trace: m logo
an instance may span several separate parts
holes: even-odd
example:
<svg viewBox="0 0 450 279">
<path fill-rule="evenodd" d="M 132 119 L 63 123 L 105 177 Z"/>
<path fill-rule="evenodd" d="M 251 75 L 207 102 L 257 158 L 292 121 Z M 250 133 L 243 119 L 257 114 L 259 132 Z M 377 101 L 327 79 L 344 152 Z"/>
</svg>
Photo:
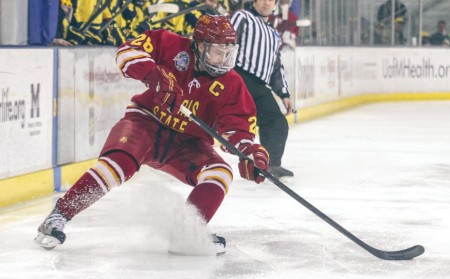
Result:
<svg viewBox="0 0 450 279">
<path fill-rule="evenodd" d="M 31 118 L 40 117 L 39 95 L 40 91 L 40 84 L 38 83 L 35 88 L 34 84 L 31 84 L 31 110 L 30 115 L 31 113 Z M 36 117 L 35 115 L 36 113 Z"/>
</svg>

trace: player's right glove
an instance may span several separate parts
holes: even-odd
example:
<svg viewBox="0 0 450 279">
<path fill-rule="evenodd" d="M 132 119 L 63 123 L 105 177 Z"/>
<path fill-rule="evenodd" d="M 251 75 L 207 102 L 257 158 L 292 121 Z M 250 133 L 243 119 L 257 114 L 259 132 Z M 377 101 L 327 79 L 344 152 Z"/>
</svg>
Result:
<svg viewBox="0 0 450 279">
<path fill-rule="evenodd" d="M 177 112 L 180 108 L 182 102 L 183 90 L 178 84 L 174 75 L 170 70 L 165 67 L 161 65 L 153 67 L 150 71 L 142 81 L 151 89 L 154 91 L 153 101 L 160 106 L 162 110 L 173 112 Z"/>
</svg>

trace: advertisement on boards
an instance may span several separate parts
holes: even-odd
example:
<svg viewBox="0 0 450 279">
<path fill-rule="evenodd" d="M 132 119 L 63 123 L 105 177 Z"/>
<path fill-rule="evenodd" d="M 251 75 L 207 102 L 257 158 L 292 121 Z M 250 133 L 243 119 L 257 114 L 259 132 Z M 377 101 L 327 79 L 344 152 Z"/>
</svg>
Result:
<svg viewBox="0 0 450 279">
<path fill-rule="evenodd" d="M 52 167 L 52 152 L 53 86 L 53 50 L 49 49 L 0 49 L 0 65 L 5 65 L 0 71 L 0 129 L 1 133 L 0 140 L 0 179 L 50 168 Z"/>
</svg>

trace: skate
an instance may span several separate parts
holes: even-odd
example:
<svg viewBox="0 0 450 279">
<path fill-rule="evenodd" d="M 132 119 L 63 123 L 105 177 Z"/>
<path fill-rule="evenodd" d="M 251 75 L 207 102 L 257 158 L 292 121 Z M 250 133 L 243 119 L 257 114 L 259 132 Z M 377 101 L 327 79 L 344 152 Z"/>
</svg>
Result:
<svg viewBox="0 0 450 279">
<path fill-rule="evenodd" d="M 56 246 L 64 243 L 66 237 L 63 231 L 64 227 L 67 222 L 66 218 L 61 214 L 56 207 L 38 228 L 38 234 L 35 240 L 36 243 L 45 249 L 50 250 L 56 247 Z"/>
<path fill-rule="evenodd" d="M 291 171 L 284 168 L 280 166 L 269 166 L 269 170 L 268 168 L 269 173 L 271 173 L 274 177 L 278 178 L 287 177 L 293 177 L 294 175 L 295 174 Z"/>
<path fill-rule="evenodd" d="M 211 236 L 215 247 L 217 257 L 219 255 L 223 255 L 226 251 L 226 241 L 224 237 L 218 236 L 216 234 L 212 234 Z"/>
</svg>

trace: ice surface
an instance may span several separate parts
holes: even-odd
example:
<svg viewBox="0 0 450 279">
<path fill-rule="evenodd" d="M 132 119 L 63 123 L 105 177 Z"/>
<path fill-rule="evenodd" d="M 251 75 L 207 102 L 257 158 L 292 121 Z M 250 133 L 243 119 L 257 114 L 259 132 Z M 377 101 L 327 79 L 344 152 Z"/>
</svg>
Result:
<svg viewBox="0 0 450 279">
<path fill-rule="evenodd" d="M 235 180 L 227 197 L 209 226 L 209 230 L 227 238 L 227 253 L 223 256 L 176 256 L 166 253 L 173 238 L 202 253 L 208 253 L 207 237 L 208 233 L 191 209 L 186 209 L 183 202 L 191 189 L 168 176 L 143 167 L 139 174 L 122 187 L 113 191 L 93 206 L 74 218 L 66 227 L 67 239 L 65 244 L 47 252 L 33 243 L 37 227 L 49 212 L 59 194 L 0 210 L 0 278 L 193 278 L 450 278 L 450 222 L 449 217 L 450 195 L 450 102 L 403 102 L 375 104 L 364 106 L 292 127 L 283 164 L 295 172 L 295 179 L 285 183 L 297 193 L 365 242 L 379 249 L 397 250 L 420 244 L 426 248 L 425 254 L 411 261 L 384 261 L 376 258 L 355 244 L 268 181 L 261 186 L 240 179 L 236 170 Z M 225 154 L 226 159 L 237 170 L 235 157 Z"/>
</svg>

